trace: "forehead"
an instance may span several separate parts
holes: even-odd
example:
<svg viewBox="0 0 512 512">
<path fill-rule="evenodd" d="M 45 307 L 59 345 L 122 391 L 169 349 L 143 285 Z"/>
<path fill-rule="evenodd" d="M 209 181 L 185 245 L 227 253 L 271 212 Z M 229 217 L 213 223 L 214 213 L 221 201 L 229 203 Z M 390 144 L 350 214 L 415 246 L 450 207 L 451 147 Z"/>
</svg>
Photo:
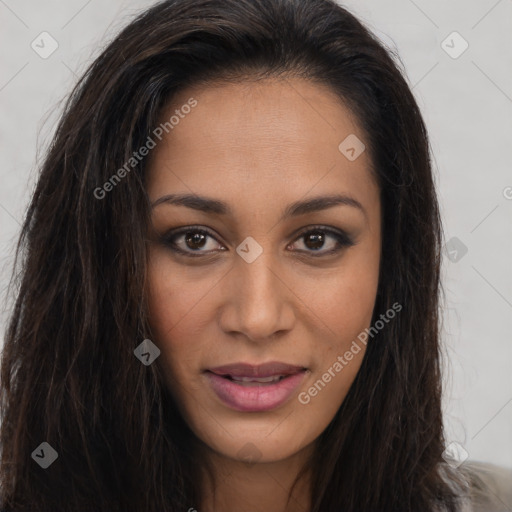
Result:
<svg viewBox="0 0 512 512">
<path fill-rule="evenodd" d="M 229 84 L 221 83 L 192 87 L 180 92 L 162 112 L 159 122 L 164 123 L 174 115 L 173 125 L 151 153 L 148 177 L 148 193 L 153 200 L 160 193 L 168 193 L 173 190 L 226 197 L 228 193 L 239 198 L 251 191 L 256 195 L 259 191 L 273 195 L 292 190 L 301 195 L 316 187 L 315 192 L 331 192 L 333 187 L 341 191 L 350 191 L 364 196 L 374 184 L 370 169 L 372 164 L 366 150 L 355 161 L 350 161 L 339 149 L 340 143 L 350 135 L 364 141 L 364 136 L 353 114 L 327 86 L 296 78 L 287 78 Z M 182 107 L 189 104 L 192 98 L 198 103 L 191 109 Z"/>
</svg>

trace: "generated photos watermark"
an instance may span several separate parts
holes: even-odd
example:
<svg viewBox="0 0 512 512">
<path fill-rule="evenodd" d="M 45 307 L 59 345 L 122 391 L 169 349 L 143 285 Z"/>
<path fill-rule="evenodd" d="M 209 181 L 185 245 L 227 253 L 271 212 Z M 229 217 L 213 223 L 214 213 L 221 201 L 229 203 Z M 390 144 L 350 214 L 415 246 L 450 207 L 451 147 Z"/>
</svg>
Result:
<svg viewBox="0 0 512 512">
<path fill-rule="evenodd" d="M 101 200 L 105 198 L 108 192 L 112 191 L 121 181 L 125 177 L 150 153 L 150 151 L 156 147 L 157 143 L 154 139 L 162 140 L 164 133 L 168 134 L 172 130 L 179 124 L 180 120 L 190 113 L 192 108 L 197 106 L 198 102 L 193 98 L 189 98 L 187 102 L 178 109 L 175 110 L 175 115 L 173 114 L 168 121 L 161 123 L 152 131 L 152 135 L 148 136 L 146 142 L 138 150 L 133 152 L 131 157 L 126 161 L 124 165 L 120 168 L 100 187 L 95 188 L 93 192 L 95 198 Z"/>
<path fill-rule="evenodd" d="M 305 405 L 309 404 L 312 398 L 318 395 L 319 392 L 325 388 L 326 384 L 339 374 L 362 349 L 359 342 L 366 346 L 369 336 L 372 337 L 380 331 L 392 319 L 402 310 L 402 305 L 396 302 L 385 313 L 380 315 L 380 319 L 375 322 L 369 329 L 367 328 L 357 336 L 357 340 L 353 340 L 349 350 L 345 351 L 344 355 L 338 355 L 336 360 L 308 390 L 300 393 L 298 396 L 298 400 L 301 404 Z"/>
</svg>

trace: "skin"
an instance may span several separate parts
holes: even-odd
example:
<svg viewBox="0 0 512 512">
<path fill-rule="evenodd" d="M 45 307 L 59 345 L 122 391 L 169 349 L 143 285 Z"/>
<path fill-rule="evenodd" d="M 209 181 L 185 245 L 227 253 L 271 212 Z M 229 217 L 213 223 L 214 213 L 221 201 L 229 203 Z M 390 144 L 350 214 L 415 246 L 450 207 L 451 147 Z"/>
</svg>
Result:
<svg viewBox="0 0 512 512">
<path fill-rule="evenodd" d="M 337 147 L 351 133 L 364 142 L 364 136 L 352 114 L 329 88 L 298 78 L 192 87 L 175 97 L 161 117 L 165 121 L 192 96 L 199 104 L 168 133 L 150 154 L 146 188 L 151 202 L 171 193 L 191 193 L 223 200 L 233 209 L 232 215 L 214 215 L 163 202 L 152 209 L 148 275 L 148 295 L 153 342 L 162 350 L 158 362 L 187 423 L 203 445 L 203 455 L 214 464 L 216 495 L 209 481 L 204 479 L 204 501 L 190 506 L 201 512 L 275 512 L 308 510 L 310 477 L 301 481 L 286 507 L 287 494 L 296 475 L 314 448 L 314 442 L 330 423 L 345 397 L 361 365 L 366 345 L 361 350 L 308 404 L 299 403 L 298 394 L 307 391 L 348 349 L 360 333 L 370 326 L 378 285 L 381 244 L 381 207 L 378 187 L 372 175 L 370 157 L 366 150 L 354 161 L 349 161 Z M 209 387 L 203 369 L 236 362 L 260 363 L 276 360 L 309 368 L 298 390 L 285 404 L 266 412 L 239 412 L 225 405 Z M 335 193 L 351 196 L 363 206 L 364 212 L 350 205 L 339 205 L 279 221 L 284 208 L 292 202 Z M 171 230 L 194 225 L 210 230 L 216 238 L 206 238 L 205 245 L 187 243 L 183 235 L 174 240 L 181 249 L 211 254 L 196 258 L 178 255 L 160 237 Z M 337 246 L 335 237 L 324 231 L 324 245 L 318 247 L 299 231 L 314 224 L 347 232 L 356 243 L 332 255 L 314 256 Z M 264 250 L 256 260 L 248 264 L 235 250 L 250 235 Z M 257 448 L 257 461 L 249 465 L 238 452 L 250 442 Z"/>
</svg>

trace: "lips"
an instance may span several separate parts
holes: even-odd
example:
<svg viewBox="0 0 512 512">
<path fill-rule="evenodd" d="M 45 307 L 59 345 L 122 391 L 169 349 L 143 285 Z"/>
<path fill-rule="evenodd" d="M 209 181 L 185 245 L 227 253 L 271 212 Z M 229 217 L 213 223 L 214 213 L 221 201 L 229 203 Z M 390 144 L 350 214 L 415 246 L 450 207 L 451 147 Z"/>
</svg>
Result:
<svg viewBox="0 0 512 512">
<path fill-rule="evenodd" d="M 237 363 L 211 368 L 208 371 L 224 377 L 239 378 L 264 378 L 288 376 L 298 373 L 306 369 L 305 367 L 278 362 L 270 362 L 259 365 L 253 365 L 245 363 Z"/>
<path fill-rule="evenodd" d="M 273 409 L 287 402 L 303 381 L 306 375 L 307 369 L 303 367 L 279 362 L 273 362 L 260 365 L 252 365 L 244 363 L 238 363 L 212 368 L 204 372 L 208 385 L 221 401 L 230 408 L 244 412 L 260 412 Z"/>
</svg>

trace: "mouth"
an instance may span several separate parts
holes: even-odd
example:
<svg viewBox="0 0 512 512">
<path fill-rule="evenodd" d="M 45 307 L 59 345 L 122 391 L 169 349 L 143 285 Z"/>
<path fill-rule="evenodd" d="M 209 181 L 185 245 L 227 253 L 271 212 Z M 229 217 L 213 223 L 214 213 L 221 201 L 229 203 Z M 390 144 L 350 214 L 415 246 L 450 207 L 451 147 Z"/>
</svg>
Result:
<svg viewBox="0 0 512 512">
<path fill-rule="evenodd" d="M 308 369 L 302 366 L 273 361 L 258 365 L 254 365 L 240 362 L 208 369 L 211 372 L 224 377 L 230 377 L 234 379 L 241 379 L 256 378 L 260 379 L 280 377 L 284 377 L 295 374 L 299 372 Z"/>
<path fill-rule="evenodd" d="M 209 385 L 214 392 L 224 405 L 236 410 L 246 412 L 259 412 L 274 409 L 285 403 L 302 382 L 308 370 L 306 367 L 278 362 L 273 362 L 260 365 L 252 365 L 244 363 L 238 363 L 209 369 L 204 372 Z"/>
<path fill-rule="evenodd" d="M 235 382 L 241 385 L 249 386 L 253 386 L 261 384 L 266 384 L 278 382 L 287 377 L 283 375 L 278 376 L 262 377 L 238 377 L 230 375 L 219 375 L 222 377 Z"/>
</svg>

